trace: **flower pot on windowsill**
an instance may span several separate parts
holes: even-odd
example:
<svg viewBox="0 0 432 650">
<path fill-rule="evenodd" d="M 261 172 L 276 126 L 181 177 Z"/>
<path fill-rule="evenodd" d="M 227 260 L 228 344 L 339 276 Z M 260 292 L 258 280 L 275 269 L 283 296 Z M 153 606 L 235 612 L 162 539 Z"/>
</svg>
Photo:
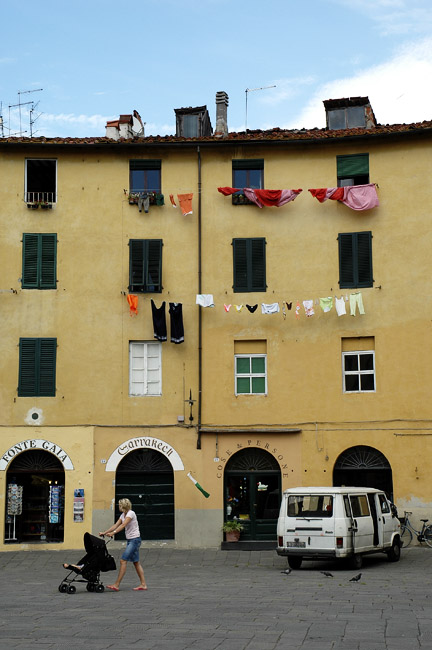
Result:
<svg viewBox="0 0 432 650">
<path fill-rule="evenodd" d="M 27 208 L 30 209 L 36 210 L 39 207 L 37 203 L 27 203 Z"/>
</svg>

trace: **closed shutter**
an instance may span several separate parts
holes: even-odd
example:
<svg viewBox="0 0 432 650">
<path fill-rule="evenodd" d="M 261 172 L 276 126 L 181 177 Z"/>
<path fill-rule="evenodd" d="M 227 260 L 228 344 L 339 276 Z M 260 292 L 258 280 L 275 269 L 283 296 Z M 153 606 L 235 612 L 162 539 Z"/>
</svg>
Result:
<svg viewBox="0 0 432 650">
<path fill-rule="evenodd" d="M 25 233 L 23 236 L 23 259 L 22 282 L 22 288 L 38 288 L 38 246 L 39 236 L 36 234 Z"/>
<path fill-rule="evenodd" d="M 340 288 L 364 288 L 373 286 L 372 257 L 372 232 L 362 232 L 360 233 L 347 233 L 339 234 L 338 238 L 339 242 L 339 282 Z"/>
<path fill-rule="evenodd" d="M 56 289 L 56 254 L 57 234 L 45 234 L 23 233 L 23 257 L 22 288 L 29 289 Z"/>
<path fill-rule="evenodd" d="M 56 254 L 57 234 L 41 234 L 40 239 L 40 288 L 45 289 L 56 289 Z"/>
<path fill-rule="evenodd" d="M 254 238 L 252 239 L 233 239 L 233 246 L 234 272 L 234 292 L 242 292 L 265 291 L 266 287 L 265 248 L 265 238 Z"/>
<path fill-rule="evenodd" d="M 162 240 L 130 240 L 129 244 L 130 248 L 130 259 L 129 290 L 133 292 L 161 292 L 162 288 L 161 276 L 162 274 Z"/>
<path fill-rule="evenodd" d="M 34 338 L 21 338 L 19 344 L 19 376 L 18 395 L 23 397 L 34 396 L 55 396 L 56 357 L 57 339 L 53 338 L 38 339 Z"/>
</svg>

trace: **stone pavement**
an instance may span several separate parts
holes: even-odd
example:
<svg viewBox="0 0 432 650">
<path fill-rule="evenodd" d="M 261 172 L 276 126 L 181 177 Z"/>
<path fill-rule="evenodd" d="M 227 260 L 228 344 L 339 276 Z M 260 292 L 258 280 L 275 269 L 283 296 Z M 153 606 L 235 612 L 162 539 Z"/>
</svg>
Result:
<svg viewBox="0 0 432 650">
<path fill-rule="evenodd" d="M 287 576 L 281 573 L 288 564 L 273 551 L 170 550 L 154 548 L 141 550 L 141 557 L 149 587 L 147 592 L 131 591 L 137 583 L 134 568 L 129 566 L 120 592 L 88 593 L 84 584 L 77 583 L 77 592 L 73 595 L 59 593 L 58 586 L 66 573 L 61 565 L 63 561 L 78 561 L 78 552 L 38 551 L 0 553 L 0 650 L 64 650 L 105 649 L 128 650 L 342 650 L 393 650 L 432 649 L 432 549 L 415 547 L 403 550 L 400 563 L 389 563 L 383 554 L 365 558 L 360 581 L 352 584 L 348 579 L 357 573 L 343 565 L 323 563 L 304 563 L 303 567 Z M 104 584 L 112 583 L 115 573 L 102 574 Z M 319 570 L 330 570 L 335 577 L 327 579 Z M 117 560 L 121 551 L 111 550 Z"/>
</svg>

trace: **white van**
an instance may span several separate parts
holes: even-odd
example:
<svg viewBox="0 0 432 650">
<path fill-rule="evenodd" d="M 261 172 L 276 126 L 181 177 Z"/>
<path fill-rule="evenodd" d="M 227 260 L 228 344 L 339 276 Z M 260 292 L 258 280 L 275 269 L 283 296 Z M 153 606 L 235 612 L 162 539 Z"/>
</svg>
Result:
<svg viewBox="0 0 432 650">
<path fill-rule="evenodd" d="M 344 487 L 301 487 L 284 490 L 277 527 L 278 544 L 277 553 L 282 556 L 287 556 L 289 566 L 294 569 L 300 568 L 303 560 L 318 560 L 342 558 L 350 558 L 351 565 L 356 568 L 360 568 L 362 564 L 362 555 L 371 553 L 386 552 L 390 561 L 397 562 L 400 558 L 400 523 L 396 516 L 395 508 L 388 500 L 384 492 L 370 488 Z"/>
</svg>

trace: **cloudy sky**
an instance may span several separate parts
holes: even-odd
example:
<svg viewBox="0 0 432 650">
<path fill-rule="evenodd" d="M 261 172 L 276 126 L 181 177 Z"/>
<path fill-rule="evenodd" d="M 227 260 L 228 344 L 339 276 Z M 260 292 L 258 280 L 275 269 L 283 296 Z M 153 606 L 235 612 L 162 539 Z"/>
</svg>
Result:
<svg viewBox="0 0 432 650">
<path fill-rule="evenodd" d="M 0 42 L 0 114 L 4 120 L 0 135 L 30 134 L 29 102 L 37 103 L 32 114 L 34 135 L 77 137 L 104 135 L 106 121 L 137 109 L 146 123 L 145 134 L 175 133 L 174 108 L 207 105 L 215 126 L 215 92 L 225 90 L 229 96 L 228 122 L 230 130 L 239 131 L 246 127 L 246 95 L 248 129 L 324 127 L 326 122 L 322 103 L 325 99 L 364 95 L 370 98 L 378 122 L 385 124 L 432 120 L 432 0 L 266 0 L 169 0 L 143 0 L 125 3 L 109 0 L 22 0 L 18 3 L 2 3 L 2 36 Z"/>
</svg>

